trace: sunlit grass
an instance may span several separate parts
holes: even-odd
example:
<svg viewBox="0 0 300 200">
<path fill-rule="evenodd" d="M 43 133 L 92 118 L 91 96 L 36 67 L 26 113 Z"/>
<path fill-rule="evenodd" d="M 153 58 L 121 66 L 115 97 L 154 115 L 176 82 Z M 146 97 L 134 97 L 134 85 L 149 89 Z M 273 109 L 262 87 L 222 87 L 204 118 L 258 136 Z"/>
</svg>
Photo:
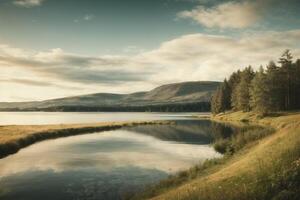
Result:
<svg viewBox="0 0 300 200">
<path fill-rule="evenodd" d="M 279 116 L 261 118 L 252 113 L 245 113 L 239 112 L 225 115 L 219 115 L 215 119 L 223 121 L 233 121 L 236 123 L 243 121 L 253 122 L 265 126 L 273 127 L 266 132 L 262 131 L 256 132 L 256 129 L 246 131 L 243 136 L 240 136 L 234 140 L 228 142 L 230 145 L 237 146 L 236 153 L 230 156 L 217 161 L 213 161 L 213 164 L 202 168 L 198 166 L 196 171 L 190 170 L 174 176 L 167 181 L 166 184 L 160 184 L 150 190 L 146 191 L 143 195 L 137 196 L 137 199 L 145 199 L 149 198 L 158 199 L 181 199 L 192 200 L 196 199 L 221 200 L 225 200 L 272 199 L 276 200 L 291 199 L 300 199 L 300 182 L 300 113 L 285 113 Z M 275 133 L 270 135 L 272 128 L 276 129 Z"/>
</svg>

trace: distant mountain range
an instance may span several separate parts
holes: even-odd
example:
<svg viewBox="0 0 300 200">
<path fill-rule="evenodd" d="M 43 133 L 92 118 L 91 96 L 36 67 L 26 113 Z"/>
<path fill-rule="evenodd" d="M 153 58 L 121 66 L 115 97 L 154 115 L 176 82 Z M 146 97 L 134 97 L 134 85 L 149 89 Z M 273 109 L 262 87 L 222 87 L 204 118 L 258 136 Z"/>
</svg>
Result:
<svg viewBox="0 0 300 200">
<path fill-rule="evenodd" d="M 140 111 L 153 108 L 152 109 L 160 111 L 162 109 L 172 110 L 172 106 L 176 106 L 193 105 L 207 105 L 214 91 L 216 90 L 220 83 L 219 82 L 205 81 L 199 81 L 195 82 L 186 82 L 163 85 L 147 92 L 139 92 L 128 94 L 99 93 L 55 99 L 41 101 L 23 102 L 0 102 L 0 110 L 9 111 L 13 111 L 17 110 L 24 111 L 37 111 L 41 110 L 48 111 L 124 111 Z"/>
</svg>

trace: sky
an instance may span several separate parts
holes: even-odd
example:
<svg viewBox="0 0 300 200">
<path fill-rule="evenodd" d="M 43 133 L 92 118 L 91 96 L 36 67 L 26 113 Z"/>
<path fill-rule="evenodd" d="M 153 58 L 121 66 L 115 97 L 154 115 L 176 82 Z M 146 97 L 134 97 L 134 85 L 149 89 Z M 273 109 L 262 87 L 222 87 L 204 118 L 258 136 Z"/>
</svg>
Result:
<svg viewBox="0 0 300 200">
<path fill-rule="evenodd" d="M 294 0 L 144 0 L 0 0 L 0 102 L 36 101 L 98 92 L 121 93 L 127 93 L 150 90 L 162 84 L 187 81 L 221 81 L 235 70 L 243 68 L 249 65 L 256 69 L 261 65 L 266 66 L 270 60 L 277 61 L 280 56 L 285 49 L 291 49 L 295 59 L 300 57 L 300 1 Z"/>
</svg>

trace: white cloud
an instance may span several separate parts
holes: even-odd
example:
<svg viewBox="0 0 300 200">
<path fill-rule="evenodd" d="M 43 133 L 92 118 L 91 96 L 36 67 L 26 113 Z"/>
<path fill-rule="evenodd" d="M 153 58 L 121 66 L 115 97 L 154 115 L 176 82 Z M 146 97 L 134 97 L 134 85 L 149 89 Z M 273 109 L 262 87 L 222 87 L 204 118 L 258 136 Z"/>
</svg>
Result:
<svg viewBox="0 0 300 200">
<path fill-rule="evenodd" d="M 95 17 L 95 16 L 91 14 L 87 14 L 83 16 L 78 19 L 74 19 L 73 21 L 74 23 L 78 23 L 82 21 L 90 21 L 94 19 Z"/>
<path fill-rule="evenodd" d="M 190 18 L 200 24 L 210 28 L 215 28 L 213 27 L 222 28 L 245 28 L 254 25 L 262 16 L 261 8 L 262 4 L 260 1 L 251 1 L 239 2 L 229 1 L 231 2 L 226 2 L 210 8 L 207 8 L 203 6 L 197 6 L 195 9 L 183 11 L 178 13 L 177 16 L 181 18 Z"/>
<path fill-rule="evenodd" d="M 141 90 L 147 90 L 159 85 L 174 82 L 200 80 L 222 80 L 229 75 L 235 70 L 251 65 L 256 69 L 261 65 L 265 65 L 271 60 L 277 60 L 283 51 L 288 48 L 292 50 L 295 58 L 300 58 L 300 29 L 291 31 L 277 32 L 271 31 L 245 34 L 237 38 L 227 36 L 200 34 L 190 34 L 162 43 L 158 48 L 151 51 L 140 52 L 134 55 L 121 56 L 115 55 L 90 56 L 74 54 L 57 49 L 41 52 L 27 51 L 5 45 L 0 45 L 0 66 L 1 70 L 0 79 L 11 80 L 18 80 L 19 86 L 22 82 L 21 79 L 30 79 L 33 81 L 50 81 L 56 84 L 84 88 L 86 89 L 81 91 L 85 93 L 100 92 L 133 92 Z M 18 87 L 14 86 L 13 90 L 1 89 L 1 87 L 6 88 L 7 86 L 2 82 L 0 86 L 1 91 L 13 92 L 15 97 L 19 94 Z M 55 93 L 56 96 L 70 94 L 64 90 L 57 90 L 56 86 Z M 78 94 L 78 90 L 73 93 L 71 94 Z"/>
<path fill-rule="evenodd" d="M 166 66 L 158 77 L 163 80 L 174 79 L 174 81 L 191 80 L 221 80 L 237 69 L 251 65 L 258 68 L 261 64 L 266 65 L 271 59 L 276 61 L 283 51 L 287 48 L 291 49 L 295 56 L 295 58 L 300 58 L 300 30 L 293 30 L 295 31 L 275 32 L 263 32 L 254 34 L 254 33 L 235 38 L 227 36 L 221 36 L 202 34 L 196 34 L 186 35 L 164 43 L 158 49 L 143 54 L 143 60 L 150 62 L 155 65 Z"/>
<path fill-rule="evenodd" d="M 17 0 L 13 2 L 15 5 L 28 8 L 39 6 L 46 0 Z"/>
<path fill-rule="evenodd" d="M 94 15 L 88 14 L 84 16 L 83 19 L 87 21 L 89 21 L 93 19 L 94 17 Z"/>
<path fill-rule="evenodd" d="M 136 54 L 140 53 L 145 52 L 145 49 L 140 48 L 137 46 L 133 45 L 129 45 L 122 49 L 123 52 L 127 54 Z"/>
</svg>

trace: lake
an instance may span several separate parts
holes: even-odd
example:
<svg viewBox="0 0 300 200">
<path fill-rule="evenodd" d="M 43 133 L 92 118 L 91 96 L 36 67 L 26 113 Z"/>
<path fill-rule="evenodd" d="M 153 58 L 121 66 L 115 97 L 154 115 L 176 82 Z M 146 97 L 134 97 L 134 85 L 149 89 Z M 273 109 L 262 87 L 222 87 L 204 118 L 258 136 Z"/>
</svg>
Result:
<svg viewBox="0 0 300 200">
<path fill-rule="evenodd" d="M 209 113 L 154 113 L 138 112 L 0 112 L 0 125 L 34 125 L 57 124 L 62 124 L 83 123 L 106 122 L 115 122 L 130 121 L 134 121 L 141 120 L 139 121 L 148 120 L 171 120 L 186 119 L 190 116 L 195 115 L 208 115 Z"/>
<path fill-rule="evenodd" d="M 49 140 L 37 143 L 21 150 L 17 153 L 0 160 L 0 200 L 42 200 L 100 199 L 119 199 L 126 194 L 138 191 L 147 185 L 155 183 L 181 170 L 186 169 L 207 159 L 214 158 L 222 156 L 210 146 L 216 134 L 211 122 L 207 120 L 199 120 L 192 118 L 186 113 L 108 113 L 107 121 L 169 119 L 177 123 L 169 125 L 143 125 L 135 127 L 129 127 L 116 130 Z M 105 121 L 105 113 L 18 113 L 16 118 L 20 119 L 25 116 L 23 120 L 19 122 L 13 119 L 11 112 L 11 119 L 5 121 L 11 124 L 26 124 L 30 123 L 41 124 L 52 123 L 56 123 L 56 119 L 61 119 L 60 123 L 91 122 Z M 39 119 L 34 121 L 25 117 L 40 115 Z M 1 123 L 5 122 L 1 118 Z M 83 121 L 78 120 L 82 117 Z"/>
</svg>

